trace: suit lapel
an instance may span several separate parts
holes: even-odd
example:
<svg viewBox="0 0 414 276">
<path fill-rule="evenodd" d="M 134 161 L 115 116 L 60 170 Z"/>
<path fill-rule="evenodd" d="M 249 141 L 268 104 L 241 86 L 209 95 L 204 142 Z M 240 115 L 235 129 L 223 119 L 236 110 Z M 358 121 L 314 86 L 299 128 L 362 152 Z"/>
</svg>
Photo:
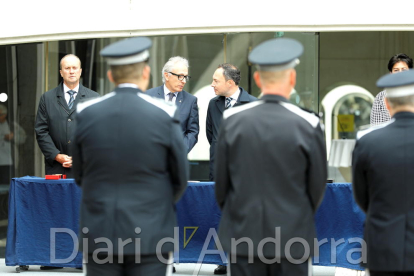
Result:
<svg viewBox="0 0 414 276">
<path fill-rule="evenodd" d="M 221 96 L 216 99 L 216 103 L 215 103 L 217 107 L 217 109 L 220 111 L 221 115 L 224 111 L 225 107 L 225 97 L 223 96 Z"/>
<path fill-rule="evenodd" d="M 65 112 L 69 114 L 69 108 L 66 101 L 63 89 L 63 84 L 62 82 L 59 86 L 59 87 L 56 97 L 57 95 L 57 101 L 58 103 Z"/>
<path fill-rule="evenodd" d="M 240 91 L 240 93 L 238 98 L 236 102 L 233 107 L 235 106 L 239 106 L 244 104 L 245 103 L 251 102 L 250 101 L 249 96 L 247 92 L 243 91 L 245 90 L 239 87 Z"/>
<path fill-rule="evenodd" d="M 155 96 L 158 98 L 164 99 L 165 101 L 164 90 L 164 85 L 160 86 L 157 90 L 157 92 Z"/>
<path fill-rule="evenodd" d="M 184 99 L 184 94 L 183 96 L 184 92 L 182 91 L 180 92 L 178 92 L 177 96 L 176 101 L 175 103 L 178 109 L 179 111 L 181 106 L 181 105 Z"/>
</svg>

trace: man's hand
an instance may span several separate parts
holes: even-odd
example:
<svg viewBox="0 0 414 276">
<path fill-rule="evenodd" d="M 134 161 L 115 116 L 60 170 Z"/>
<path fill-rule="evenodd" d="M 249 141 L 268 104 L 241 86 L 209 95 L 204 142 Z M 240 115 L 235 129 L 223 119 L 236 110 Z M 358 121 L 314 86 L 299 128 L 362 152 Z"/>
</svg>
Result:
<svg viewBox="0 0 414 276">
<path fill-rule="evenodd" d="M 71 167 L 72 165 L 72 157 L 69 156 L 64 154 L 57 154 L 57 156 L 55 158 L 56 161 L 62 164 L 63 167 Z"/>
<path fill-rule="evenodd" d="M 11 133 L 5 135 L 4 138 L 5 141 L 11 141 L 12 140 L 14 136 L 13 132 L 9 132 Z"/>
<path fill-rule="evenodd" d="M 71 168 L 72 166 L 72 160 L 71 160 L 67 162 L 65 162 L 61 165 L 66 168 Z"/>
</svg>

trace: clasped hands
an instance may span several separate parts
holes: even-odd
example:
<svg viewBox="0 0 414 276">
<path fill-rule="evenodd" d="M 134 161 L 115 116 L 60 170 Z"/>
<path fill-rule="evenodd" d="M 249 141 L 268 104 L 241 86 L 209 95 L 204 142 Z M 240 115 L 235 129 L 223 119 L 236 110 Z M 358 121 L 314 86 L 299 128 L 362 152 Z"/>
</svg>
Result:
<svg viewBox="0 0 414 276">
<path fill-rule="evenodd" d="M 57 156 L 55 158 L 56 161 L 62 164 L 63 167 L 67 168 L 71 168 L 72 166 L 72 157 L 69 156 L 64 154 L 57 154 Z"/>
</svg>

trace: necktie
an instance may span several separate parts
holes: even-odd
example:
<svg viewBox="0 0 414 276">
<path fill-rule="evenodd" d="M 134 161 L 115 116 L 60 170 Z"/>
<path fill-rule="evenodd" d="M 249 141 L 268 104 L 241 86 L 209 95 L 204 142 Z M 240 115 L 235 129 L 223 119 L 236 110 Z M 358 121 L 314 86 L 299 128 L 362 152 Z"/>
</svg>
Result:
<svg viewBox="0 0 414 276">
<path fill-rule="evenodd" d="M 168 101 L 171 102 L 172 102 L 173 97 L 174 99 L 175 94 L 170 92 L 169 94 L 168 92 L 169 97 Z"/>
<path fill-rule="evenodd" d="M 70 90 L 66 92 L 70 95 L 70 98 L 68 104 L 69 109 L 72 109 L 74 102 L 74 95 L 76 92 L 77 91 Z"/>
<path fill-rule="evenodd" d="M 225 109 L 227 109 L 231 107 L 231 103 L 232 99 L 233 98 L 229 97 L 227 99 L 226 97 L 226 102 Z"/>
</svg>

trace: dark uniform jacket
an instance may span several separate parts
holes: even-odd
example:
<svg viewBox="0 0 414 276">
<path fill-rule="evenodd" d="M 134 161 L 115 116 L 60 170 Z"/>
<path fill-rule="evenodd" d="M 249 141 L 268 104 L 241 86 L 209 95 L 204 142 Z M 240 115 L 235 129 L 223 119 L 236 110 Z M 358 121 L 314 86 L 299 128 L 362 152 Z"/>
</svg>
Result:
<svg viewBox="0 0 414 276">
<path fill-rule="evenodd" d="M 207 113 L 206 124 L 206 133 L 210 146 L 210 160 L 209 164 L 210 168 L 209 177 L 210 181 L 214 180 L 214 170 L 215 148 L 222 119 L 225 108 L 225 96 L 217 96 L 210 100 Z M 252 96 L 245 90 L 241 87 L 239 87 L 240 91 L 239 97 L 233 107 L 239 106 L 248 103 L 258 100 L 253 96 Z"/>
<path fill-rule="evenodd" d="M 216 149 L 216 199 L 222 210 L 222 216 L 219 227 L 219 237 L 225 251 L 231 252 L 231 239 L 250 238 L 253 242 L 253 255 L 258 256 L 258 245 L 264 238 L 272 238 L 277 240 L 280 250 L 275 249 L 275 244 L 271 242 L 264 245 L 263 254 L 268 257 L 285 257 L 285 247 L 289 240 L 296 238 L 304 239 L 308 244 L 312 256 L 315 233 L 314 215 L 323 198 L 327 176 L 326 152 L 324 138 L 318 117 L 291 104 L 283 96 L 267 95 L 252 103 L 225 111 Z M 304 257 L 304 246 L 296 241 L 290 248 L 290 255 L 296 259 Z M 237 247 L 236 255 L 249 256 L 245 241 Z"/>
<path fill-rule="evenodd" d="M 191 94 L 183 90 L 177 94 L 177 98 L 175 103 L 178 108 L 179 112 L 179 116 L 184 137 L 184 142 L 187 148 L 187 152 L 190 152 L 193 147 L 194 147 L 198 140 L 199 128 L 199 115 L 197 102 L 197 98 Z M 147 90 L 145 93 L 151 96 L 158 98 L 165 99 L 164 92 L 164 85 L 158 87 Z"/>
<path fill-rule="evenodd" d="M 358 133 L 357 140 L 353 154 L 353 186 L 355 199 L 361 208 L 367 214 L 364 232 L 364 238 L 367 244 L 368 269 L 375 271 L 414 271 L 414 143 L 414 113 L 401 112 L 394 115 L 388 123 L 376 126 Z"/>
<path fill-rule="evenodd" d="M 164 238 L 173 237 L 176 224 L 176 216 L 174 205 L 183 193 L 187 185 L 188 169 L 187 154 L 177 112 L 175 106 L 141 93 L 139 89 L 130 87 L 121 88 L 117 87 L 115 91 L 104 96 L 78 105 L 77 114 L 77 123 L 73 156 L 73 169 L 76 182 L 82 187 L 82 197 L 80 221 L 81 229 L 86 226 L 90 231 L 86 234 L 82 234 L 82 238 L 88 238 L 88 252 L 92 253 L 95 249 L 109 247 L 104 243 L 95 243 L 94 238 L 105 237 L 112 242 L 115 255 L 121 253 L 118 249 L 120 239 L 124 242 L 131 238 L 131 242 L 123 247 L 123 253 L 130 255 L 138 253 L 135 248 L 137 244 L 136 239 L 140 239 L 140 254 L 156 254 L 156 244 Z M 162 252 L 173 251 L 173 245 L 167 242 L 162 248 Z"/>
<path fill-rule="evenodd" d="M 57 87 L 48 91 L 41 96 L 36 117 L 35 128 L 36 136 L 38 144 L 45 158 L 45 174 L 65 174 L 69 177 L 72 177 L 72 169 L 62 167 L 62 164 L 54 160 L 57 154 L 64 154 L 72 156 L 72 143 L 71 138 L 73 134 L 75 111 L 78 103 L 88 98 L 98 97 L 99 94 L 79 84 L 79 90 L 74 102 L 72 109 L 69 109 L 65 98 L 62 82 Z"/>
</svg>

